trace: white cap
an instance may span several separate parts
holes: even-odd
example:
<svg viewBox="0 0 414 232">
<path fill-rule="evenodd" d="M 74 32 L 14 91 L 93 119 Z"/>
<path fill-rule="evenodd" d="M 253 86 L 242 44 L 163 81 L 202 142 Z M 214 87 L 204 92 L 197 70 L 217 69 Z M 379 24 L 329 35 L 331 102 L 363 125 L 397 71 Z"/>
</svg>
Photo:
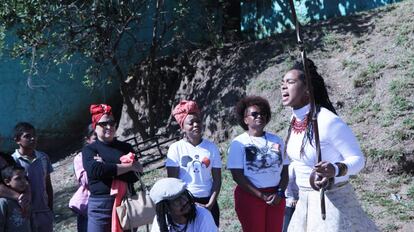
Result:
<svg viewBox="0 0 414 232">
<path fill-rule="evenodd" d="M 153 186 L 150 191 L 150 196 L 154 203 L 156 204 L 162 201 L 163 200 L 169 200 L 173 199 L 177 197 L 186 190 L 186 184 L 182 180 L 175 178 L 163 178 L 165 179 L 158 180 Z"/>
</svg>

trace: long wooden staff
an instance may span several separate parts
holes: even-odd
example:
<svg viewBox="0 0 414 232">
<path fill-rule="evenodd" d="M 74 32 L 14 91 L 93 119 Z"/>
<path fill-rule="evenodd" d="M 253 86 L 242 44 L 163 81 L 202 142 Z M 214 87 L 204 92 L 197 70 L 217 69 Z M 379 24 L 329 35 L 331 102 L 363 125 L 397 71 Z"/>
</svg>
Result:
<svg viewBox="0 0 414 232">
<path fill-rule="evenodd" d="M 305 76 L 307 87 L 309 93 L 310 109 L 311 118 L 313 133 L 315 140 L 315 145 L 316 153 L 318 158 L 317 161 L 318 163 L 322 161 L 322 157 L 321 153 L 318 126 L 317 117 L 317 113 L 314 96 L 313 87 L 311 83 L 311 79 L 307 62 L 306 55 L 305 46 L 302 37 L 300 29 L 300 24 L 297 18 L 296 12 L 293 0 L 289 0 L 290 6 L 293 22 L 295 25 L 296 35 L 297 39 L 297 43 L 301 53 L 301 57 L 304 68 Z M 316 172 L 312 172 L 310 179 L 310 183 L 313 189 L 320 191 L 320 197 L 321 215 L 323 220 L 327 219 L 326 218 L 325 195 L 325 190 L 326 186 L 322 187 L 321 188 L 315 185 Z"/>
</svg>

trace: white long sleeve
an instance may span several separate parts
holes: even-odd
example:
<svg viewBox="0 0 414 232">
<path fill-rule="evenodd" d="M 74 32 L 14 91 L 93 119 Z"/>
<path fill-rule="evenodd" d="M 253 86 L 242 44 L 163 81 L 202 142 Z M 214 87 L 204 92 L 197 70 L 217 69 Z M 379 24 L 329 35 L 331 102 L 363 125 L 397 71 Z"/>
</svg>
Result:
<svg viewBox="0 0 414 232">
<path fill-rule="evenodd" d="M 347 176 L 337 177 L 335 179 L 335 183 L 343 182 L 349 179 L 349 175 L 355 175 L 365 166 L 365 159 L 355 136 L 349 127 L 336 115 L 322 107 L 318 115 L 318 126 L 320 139 L 322 158 L 323 161 L 327 161 L 331 163 L 342 162 L 346 164 L 348 168 Z M 302 158 L 300 154 L 300 149 L 303 137 L 306 136 L 304 132 L 296 134 L 292 131 L 287 146 L 287 153 L 295 166 L 296 182 L 299 187 L 310 187 L 309 180 L 309 176 L 314 166 L 317 162 L 317 158 L 314 143 L 310 144 L 308 140 L 304 149 L 305 153 Z M 303 120 L 309 110 L 309 105 L 293 112 L 295 117 L 300 120 Z"/>
</svg>

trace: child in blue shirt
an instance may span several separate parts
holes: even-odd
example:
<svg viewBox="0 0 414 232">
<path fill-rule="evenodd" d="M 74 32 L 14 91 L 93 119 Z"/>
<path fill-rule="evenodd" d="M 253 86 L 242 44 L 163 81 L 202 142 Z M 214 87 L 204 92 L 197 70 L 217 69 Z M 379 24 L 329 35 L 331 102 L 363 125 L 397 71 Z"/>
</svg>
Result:
<svg viewBox="0 0 414 232">
<path fill-rule="evenodd" d="M 26 122 L 19 122 L 14 129 L 14 140 L 20 146 L 12 155 L 17 165 L 19 165 L 23 167 L 27 173 L 28 178 L 31 191 L 31 223 L 33 232 L 53 232 L 53 190 L 51 182 L 50 174 L 53 170 L 51 163 L 48 156 L 45 153 L 35 150 L 37 141 L 35 129 L 32 125 Z"/>
<path fill-rule="evenodd" d="M 30 224 L 30 220 L 28 216 L 28 212 L 22 209 L 17 201 L 10 198 L 0 197 L 0 232 L 13 232 L 17 231 L 22 232 L 31 232 Z M 19 193 L 24 193 L 27 189 L 29 184 L 28 183 L 25 171 L 23 167 L 17 166 L 7 166 L 1 170 L 1 178 L 4 184 L 9 188 Z"/>
</svg>

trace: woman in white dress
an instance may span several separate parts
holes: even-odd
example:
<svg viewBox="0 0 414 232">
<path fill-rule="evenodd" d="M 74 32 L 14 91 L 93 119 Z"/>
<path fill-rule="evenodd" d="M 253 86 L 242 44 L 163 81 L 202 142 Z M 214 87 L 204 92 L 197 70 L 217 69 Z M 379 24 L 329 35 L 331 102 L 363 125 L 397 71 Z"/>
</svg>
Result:
<svg viewBox="0 0 414 232">
<path fill-rule="evenodd" d="M 308 60 L 310 77 L 315 99 L 322 158 L 322 162 L 317 162 L 317 158 L 310 114 L 309 94 L 307 89 L 303 66 L 301 62 L 297 62 L 283 78 L 281 87 L 282 99 L 282 105 L 292 107 L 293 113 L 286 141 L 286 152 L 295 168 L 296 183 L 299 188 L 299 199 L 288 228 L 288 232 L 317 231 L 342 232 L 363 231 L 378 231 L 374 223 L 367 216 L 362 209 L 349 182 L 349 175 L 355 175 L 364 167 L 365 159 L 355 136 L 349 127 L 338 116 L 329 98 L 323 78 L 318 74 L 317 69 L 312 61 Z M 333 179 L 331 187 L 325 192 L 326 210 L 326 220 L 321 219 L 320 193 L 311 188 L 310 176 L 313 171 L 318 177 L 314 185 L 322 186 Z"/>
</svg>

